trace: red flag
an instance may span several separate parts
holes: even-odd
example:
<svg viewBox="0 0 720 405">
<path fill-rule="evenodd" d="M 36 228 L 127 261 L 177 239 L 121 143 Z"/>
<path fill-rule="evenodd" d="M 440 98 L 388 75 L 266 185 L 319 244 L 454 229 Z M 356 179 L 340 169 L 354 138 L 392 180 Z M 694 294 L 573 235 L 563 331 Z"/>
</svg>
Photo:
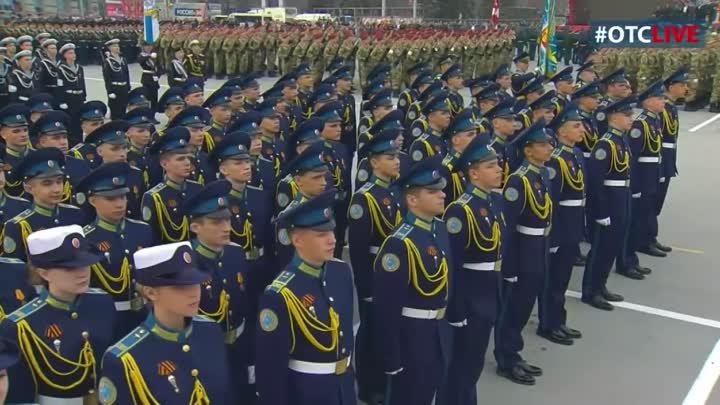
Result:
<svg viewBox="0 0 720 405">
<path fill-rule="evenodd" d="M 499 20 L 500 15 L 500 11 L 499 0 L 493 0 L 491 15 L 491 22 L 493 25 L 497 25 Z"/>
</svg>

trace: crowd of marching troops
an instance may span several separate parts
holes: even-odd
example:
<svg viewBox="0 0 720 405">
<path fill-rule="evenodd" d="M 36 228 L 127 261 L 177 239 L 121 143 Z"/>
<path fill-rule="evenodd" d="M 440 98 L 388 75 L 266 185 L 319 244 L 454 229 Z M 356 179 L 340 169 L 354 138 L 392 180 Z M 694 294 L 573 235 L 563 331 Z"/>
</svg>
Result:
<svg viewBox="0 0 720 405">
<path fill-rule="evenodd" d="M 176 57 L 165 71 L 151 45 L 144 45 L 139 57 L 142 86 L 134 89 L 118 39 L 107 39 L 102 64 L 108 103 L 88 99 L 73 42 L 62 45 L 46 34 L 18 42 L 0 112 L 2 246 L 0 260 L 0 369 L 6 369 L 10 379 L 8 403 L 71 404 L 356 404 L 357 398 L 369 404 L 477 404 L 483 397 L 475 391 L 492 335 L 498 374 L 518 384 L 533 385 L 544 370 L 524 359 L 522 334 L 537 300 L 539 311 L 538 335 L 560 345 L 571 345 L 583 334 L 572 327 L 564 297 L 574 266 L 584 266 L 582 301 L 607 312 L 623 297 L 605 286 L 611 270 L 637 281 L 650 275 L 637 253 L 664 257 L 671 249 L 658 241 L 658 221 L 676 166 L 678 102 L 686 97 L 690 75 L 682 66 L 635 93 L 623 67 L 599 76 L 593 61 L 560 70 L 547 78 L 529 71 L 529 55 L 520 52 L 490 71 L 452 52 L 438 58 L 422 49 L 413 64 L 401 63 L 403 82 L 396 88 L 392 75 L 397 63 L 383 59 L 362 74 L 362 101 L 358 105 L 353 89 L 353 60 L 334 58 L 319 75 L 313 64 L 299 62 L 262 93 L 256 73 L 233 77 L 212 93 L 204 91 L 204 75 Z M 43 80 L 57 54 L 61 61 L 51 79 Z M 158 96 L 158 82 L 164 74 L 172 86 Z M 353 330 L 355 295 L 360 316 L 359 330 Z M 586 257 L 580 250 L 582 240 L 592 246 Z"/>
</svg>

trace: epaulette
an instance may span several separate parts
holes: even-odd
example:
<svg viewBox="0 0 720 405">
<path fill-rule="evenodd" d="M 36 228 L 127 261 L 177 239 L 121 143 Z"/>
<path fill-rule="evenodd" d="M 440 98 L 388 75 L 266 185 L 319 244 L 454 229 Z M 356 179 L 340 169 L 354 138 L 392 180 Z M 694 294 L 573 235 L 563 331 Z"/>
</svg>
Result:
<svg viewBox="0 0 720 405">
<path fill-rule="evenodd" d="M 0 257 L 0 263 L 11 264 L 25 264 L 25 262 L 19 259 L 7 257 Z"/>
<path fill-rule="evenodd" d="M 648 117 L 643 111 L 637 118 L 636 120 L 643 120 L 643 121 L 647 119 Z"/>
<path fill-rule="evenodd" d="M 117 343 L 107 349 L 106 353 L 109 353 L 116 357 L 120 357 L 120 356 L 128 351 L 133 347 L 150 335 L 149 330 L 142 325 L 137 327 Z"/>
<path fill-rule="evenodd" d="M 46 300 L 37 297 L 32 300 L 26 304 L 22 306 L 7 316 L 8 321 L 17 322 L 27 317 L 32 314 L 46 305 Z"/>
<path fill-rule="evenodd" d="M 295 274 L 288 271 L 284 271 L 280 273 L 266 289 L 266 291 L 276 292 L 280 292 L 295 276 Z"/>
<path fill-rule="evenodd" d="M 258 160 L 263 160 L 270 163 L 273 163 L 273 161 L 269 159 L 268 159 L 261 155 L 261 156 L 258 157 Z"/>
<path fill-rule="evenodd" d="M 190 179 L 186 180 L 186 183 L 195 184 L 201 187 L 203 186 L 198 182 L 194 180 L 188 180 Z"/>
<path fill-rule="evenodd" d="M 453 156 L 450 154 L 449 154 L 445 156 L 442 161 L 442 165 L 449 167 L 451 170 L 453 167 L 452 163 L 453 159 Z"/>
<path fill-rule="evenodd" d="M 412 225 L 405 223 L 403 223 L 400 227 L 399 226 L 391 236 L 401 240 L 405 238 L 410 234 L 414 227 Z"/>
<path fill-rule="evenodd" d="M 369 191 L 373 188 L 374 184 L 375 183 L 370 182 L 366 182 L 361 188 L 356 191 L 357 194 L 361 194 Z"/>
<path fill-rule="evenodd" d="M 197 314 L 192 317 L 193 321 L 204 322 L 216 323 L 217 322 L 208 317 L 203 315 Z"/>
<path fill-rule="evenodd" d="M 26 199 L 19 197 L 12 196 L 10 195 L 6 195 L 6 198 L 17 201 L 26 202 L 30 203 L 30 201 Z"/>
<path fill-rule="evenodd" d="M 419 137 L 418 138 L 417 140 L 420 141 L 424 141 L 428 139 L 429 135 L 430 134 L 425 133 Z"/>
<path fill-rule="evenodd" d="M 257 191 L 263 191 L 262 187 L 259 187 L 250 185 L 246 185 L 247 190 L 248 189 L 251 189 Z"/>
<path fill-rule="evenodd" d="M 160 183 L 159 183 L 155 186 L 146 192 L 152 194 L 156 193 L 168 186 L 164 183 L 162 182 Z"/>
<path fill-rule="evenodd" d="M 463 206 L 467 204 L 471 201 L 473 196 L 472 195 L 467 193 L 464 193 L 453 202 L 457 203 L 459 205 Z"/>
<path fill-rule="evenodd" d="M 85 293 L 85 294 L 102 295 L 108 295 L 108 294 L 105 290 L 98 288 L 89 288 Z"/>
<path fill-rule="evenodd" d="M 76 206 L 69 204 L 63 203 L 59 203 L 57 207 L 68 208 L 79 210 L 80 208 Z"/>
<path fill-rule="evenodd" d="M 149 226 L 147 223 L 142 221 L 129 218 L 125 218 L 125 221 L 128 222 L 141 225 L 145 225 Z"/>
<path fill-rule="evenodd" d="M 27 209 L 18 214 L 10 220 L 13 223 L 17 223 L 30 217 L 34 212 L 35 211 L 31 209 Z"/>
<path fill-rule="evenodd" d="M 526 174 L 528 172 L 529 168 L 526 166 L 520 166 L 516 171 L 509 175 L 511 176 L 515 175 L 518 176 L 522 176 Z"/>
<path fill-rule="evenodd" d="M 562 149 L 558 148 L 554 149 L 551 156 L 555 158 L 561 157 L 560 156 L 562 152 Z"/>
<path fill-rule="evenodd" d="M 86 235 L 94 231 L 97 228 L 92 224 L 88 224 L 83 227 L 83 231 L 85 234 Z"/>
</svg>

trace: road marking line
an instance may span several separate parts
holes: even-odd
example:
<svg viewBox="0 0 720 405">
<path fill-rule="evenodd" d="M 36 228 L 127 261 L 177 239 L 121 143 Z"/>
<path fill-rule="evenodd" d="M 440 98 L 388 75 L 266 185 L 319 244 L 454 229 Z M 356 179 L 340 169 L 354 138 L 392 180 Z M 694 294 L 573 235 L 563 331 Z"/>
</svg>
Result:
<svg viewBox="0 0 720 405">
<path fill-rule="evenodd" d="M 720 375 L 720 340 L 718 340 L 709 356 L 706 360 L 703 367 L 694 382 L 690 390 L 681 405 L 705 405 Z"/>
<path fill-rule="evenodd" d="M 720 119 L 720 114 L 717 114 L 709 119 L 697 125 L 689 130 L 689 132 L 695 132 L 709 124 L 719 119 Z"/>
<path fill-rule="evenodd" d="M 673 250 L 676 251 L 687 253 L 698 254 L 703 254 L 706 253 L 702 250 L 691 249 L 679 247 L 672 246 Z"/>
<path fill-rule="evenodd" d="M 677 320 L 685 322 L 713 328 L 720 329 L 720 321 L 690 315 L 642 305 L 628 302 L 611 302 L 614 306 L 639 312 Z M 580 299 L 583 295 L 579 292 L 568 290 L 565 295 L 567 296 Z"/>
</svg>

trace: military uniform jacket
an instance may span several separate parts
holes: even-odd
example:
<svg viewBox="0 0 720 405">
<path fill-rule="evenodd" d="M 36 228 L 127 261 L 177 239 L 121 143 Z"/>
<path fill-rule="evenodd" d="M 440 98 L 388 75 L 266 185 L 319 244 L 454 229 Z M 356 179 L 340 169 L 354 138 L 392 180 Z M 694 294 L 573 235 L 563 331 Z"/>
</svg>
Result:
<svg viewBox="0 0 720 405">
<path fill-rule="evenodd" d="M 116 315 L 111 297 L 101 290 L 93 289 L 77 297 L 73 303 L 63 302 L 50 295 L 44 288 L 39 296 L 9 315 L 0 325 L 3 336 L 17 343 L 23 355 L 23 360 L 9 370 L 10 378 L 14 381 L 7 400 L 13 403 L 36 403 L 35 395 L 40 395 L 59 398 L 77 398 L 85 396 L 93 392 L 97 385 L 96 372 L 100 367 L 99 360 L 104 352 L 112 343 Z"/>
<path fill-rule="evenodd" d="M 353 194 L 348 213 L 349 218 L 348 227 L 348 240 L 350 259 L 353 270 L 359 299 L 368 301 L 372 299 L 373 263 L 382 243 L 392 232 L 401 219 L 400 210 L 400 193 L 396 190 L 386 181 L 374 176 Z"/>
<path fill-rule="evenodd" d="M 120 224 L 114 224 L 97 217 L 93 222 L 84 227 L 84 231 L 87 238 L 103 256 L 103 260 L 91 266 L 91 286 L 102 289 L 112 296 L 118 311 L 139 310 L 145 305 L 135 289 L 135 270 L 133 254 L 144 247 L 150 247 L 155 245 L 152 230 L 149 225 L 143 222 L 125 218 Z"/>
<path fill-rule="evenodd" d="M 3 233 L 3 247 L 2 256 L 16 258 L 22 260 L 26 260 L 26 243 L 27 237 L 34 231 L 60 226 L 76 224 L 84 224 L 85 219 L 83 214 L 80 209 L 74 206 L 66 204 L 59 204 L 54 208 L 47 208 L 33 203 L 32 206 L 14 217 L 6 221 Z"/>
<path fill-rule="evenodd" d="M 188 74 L 196 78 L 204 79 L 205 71 L 205 59 L 204 55 L 200 54 L 195 54 L 191 53 L 185 56 L 184 66 Z"/>
<path fill-rule="evenodd" d="M 447 227 L 452 255 L 454 259 L 453 278 L 453 286 L 448 307 L 448 322 L 460 326 L 471 316 L 494 321 L 497 313 L 498 289 L 502 259 L 501 248 L 503 221 L 500 208 L 494 205 L 491 193 L 468 184 L 463 194 L 448 206 L 443 217 Z"/>
<path fill-rule="evenodd" d="M 428 127 L 426 132 L 415 140 L 411 145 L 409 150 L 409 154 L 413 162 L 418 162 L 434 155 L 439 154 L 444 156 L 447 152 L 447 146 L 444 140 L 443 140 L 440 132 Z"/>
<path fill-rule="evenodd" d="M 284 144 L 280 140 L 273 138 L 271 139 L 264 136 L 262 138 L 262 143 L 261 156 L 265 159 L 271 161 L 273 165 L 273 177 L 278 177 L 284 168 L 285 162 Z"/>
<path fill-rule="evenodd" d="M 8 76 L 8 91 L 12 102 L 26 103 L 35 92 L 35 79 L 32 71 L 28 72 L 25 72 L 19 69 L 13 69 Z"/>
<path fill-rule="evenodd" d="M 0 257 L 0 323 L 8 315 L 31 300 L 36 296 L 36 292 L 33 286 L 29 283 L 26 263 L 20 260 L 11 258 Z"/>
<path fill-rule="evenodd" d="M 594 220 L 609 218 L 611 213 L 619 209 L 624 210 L 627 203 L 626 198 L 629 198 L 630 175 L 631 171 L 630 162 L 630 148 L 623 132 L 611 127 L 610 130 L 600 138 L 593 148 L 590 159 L 586 161 L 587 175 L 588 217 Z"/>
<path fill-rule="evenodd" d="M 418 96 L 417 90 L 413 89 L 405 89 L 399 96 L 397 105 L 397 109 L 402 111 L 404 116 L 406 116 L 409 107 L 414 103 Z"/>
<path fill-rule="evenodd" d="M 203 152 L 207 153 L 211 153 L 214 149 L 215 145 L 221 141 L 225 135 L 226 127 L 218 123 L 213 121 L 211 126 L 205 134 L 205 137 L 202 148 Z"/>
<path fill-rule="evenodd" d="M 141 398 L 153 398 L 158 404 L 169 405 L 185 405 L 192 403 L 191 399 L 221 404 L 227 403 L 228 383 L 228 368 L 227 357 L 221 329 L 214 321 L 199 315 L 188 319 L 186 329 L 179 331 L 170 330 L 159 324 L 151 313 L 142 324 L 105 352 L 102 362 L 102 375 L 98 389 L 100 402 L 105 405 L 143 405 L 148 403 Z"/>
<path fill-rule="evenodd" d="M 595 115 L 599 133 L 604 134 L 608 131 L 607 116 L 602 110 L 609 105 L 614 102 L 619 100 L 613 98 L 609 96 L 603 96 L 598 104 L 598 106 Z"/>
<path fill-rule="evenodd" d="M 337 190 L 336 200 L 340 201 L 349 201 L 350 193 L 352 188 L 351 179 L 351 172 L 350 168 L 351 160 L 344 145 L 339 142 L 325 140 L 325 152 L 324 157 L 333 182 L 328 184 Z"/>
<path fill-rule="evenodd" d="M 563 245 L 571 245 L 579 243 L 584 238 L 586 196 L 585 198 L 584 161 L 582 153 L 578 148 L 560 144 L 555 149 L 550 160 L 545 165 L 547 169 L 551 187 L 551 196 L 554 205 L 551 235 L 551 248 Z"/>
<path fill-rule="evenodd" d="M 170 65 L 167 77 L 169 87 L 183 86 L 187 82 L 188 74 L 182 61 L 177 59 L 173 59 Z"/>
<path fill-rule="evenodd" d="M 245 251 L 238 244 L 229 244 L 220 252 L 213 251 L 194 239 L 193 244 L 197 259 L 197 268 L 208 274 L 210 278 L 202 284 L 202 292 L 199 313 L 213 320 L 220 325 L 225 335 L 225 343 L 233 344 L 249 325 L 245 325 L 245 321 L 251 314 L 251 306 L 246 291 L 248 276 L 248 268 L 245 258 Z"/>
<path fill-rule="evenodd" d="M 495 151 L 497 155 L 499 165 L 503 171 L 502 182 L 501 187 L 503 187 L 507 180 L 509 176 L 510 172 L 510 166 L 508 150 L 509 146 L 504 139 L 499 136 L 493 136 L 490 145 Z"/>
<path fill-rule="evenodd" d="M 152 55 L 142 51 L 138 57 L 138 62 L 142 70 L 141 80 L 141 84 L 145 87 L 154 88 L 159 88 L 159 77 L 161 74 L 160 67 L 156 65 L 155 60 L 150 56 Z"/>
<path fill-rule="evenodd" d="M 368 180 L 370 176 L 371 170 L 370 163 L 367 157 L 363 157 L 359 162 L 357 166 L 357 171 L 355 181 L 355 188 L 356 190 L 362 187 Z M 399 173 L 401 175 L 407 171 L 411 167 L 412 163 L 410 158 L 408 154 L 403 151 L 399 151 L 398 156 L 400 163 L 400 168 Z"/>
<path fill-rule="evenodd" d="M 356 107 L 354 94 L 349 94 L 339 95 L 339 98 L 343 105 L 341 119 L 342 117 L 342 129 L 341 142 L 347 149 L 353 153 L 356 149 L 357 144 L 356 133 L 356 126 L 357 120 L 355 107 Z"/>
<path fill-rule="evenodd" d="M 661 174 L 662 126 L 661 117 L 649 111 L 644 111 L 634 122 L 630 130 L 628 139 L 632 164 L 631 173 L 631 187 L 634 196 L 638 193 L 652 193 L 657 191 Z"/>
<path fill-rule="evenodd" d="M 450 101 L 450 106 L 451 112 L 453 116 L 457 115 L 464 107 L 464 101 L 462 95 L 455 90 L 448 89 L 448 97 Z"/>
<path fill-rule="evenodd" d="M 128 66 L 124 58 L 121 56 L 116 57 L 111 55 L 109 55 L 103 59 L 103 76 L 106 90 L 108 94 L 113 94 L 121 89 L 129 92 L 130 86 L 130 79 Z"/>
<path fill-rule="evenodd" d="M 67 155 L 72 156 L 78 159 L 82 159 L 87 162 L 91 169 L 95 169 L 102 164 L 102 158 L 96 154 L 96 146 L 91 144 L 79 143 L 69 150 Z M 84 137 L 87 135 L 83 135 L 83 139 Z"/>
<path fill-rule="evenodd" d="M 141 149 L 131 143 L 128 144 L 127 160 L 130 165 L 138 169 L 142 172 L 144 180 L 146 187 L 149 183 L 149 177 L 147 172 L 148 160 L 147 149 L 145 148 Z"/>
<path fill-rule="evenodd" d="M 75 187 L 86 175 L 90 173 L 91 169 L 87 161 L 70 156 L 66 156 L 64 169 L 65 171 L 65 184 L 63 194 L 63 203 L 72 203 L 73 191 Z"/>
<path fill-rule="evenodd" d="M 266 290 L 260 300 L 260 309 L 258 323 L 256 368 L 259 403 L 263 405 L 355 405 L 356 398 L 351 360 L 353 352 L 353 292 L 351 270 L 345 262 L 334 260 L 326 262 L 322 268 L 316 268 L 295 256 L 291 262 Z M 310 373 L 310 367 L 322 372 Z"/>
<path fill-rule="evenodd" d="M 57 71 L 57 93 L 61 100 L 67 100 L 69 105 L 73 101 L 77 101 L 78 104 L 85 101 L 87 93 L 83 66 L 78 65 L 70 66 L 63 62 L 58 64 Z"/>
<path fill-rule="evenodd" d="M 520 237 L 533 238 L 545 238 L 549 235 L 552 218 L 553 205 L 550 194 L 550 186 L 548 176 L 544 167 L 538 167 L 526 161 L 519 169 L 509 176 L 503 192 L 504 200 L 503 214 L 507 230 L 503 234 L 505 250 L 503 268 L 503 278 L 512 278 L 525 271 L 531 271 L 545 268 L 540 265 L 529 268 L 521 266 L 518 259 L 520 245 L 518 241 Z M 547 252 L 547 246 L 544 251 Z"/>
<path fill-rule="evenodd" d="M 229 196 L 229 208 L 231 212 L 231 241 L 243 248 L 245 252 L 245 258 L 248 263 L 253 263 L 264 256 L 269 251 L 265 246 L 271 246 L 271 242 L 274 237 L 270 224 L 271 220 L 271 211 L 267 203 L 267 196 L 265 192 L 253 186 L 246 185 L 245 191 L 231 190 Z"/>
<path fill-rule="evenodd" d="M 183 184 L 178 184 L 170 180 L 166 180 L 146 192 L 143 196 L 141 205 L 143 220 L 151 226 L 155 234 L 155 240 L 165 243 L 170 243 L 188 240 L 189 236 L 189 227 L 187 218 L 180 211 L 184 200 L 200 190 L 202 186 L 198 183 L 187 179 Z"/>
<path fill-rule="evenodd" d="M 383 243 L 374 263 L 374 285 L 373 298 L 379 355 L 383 360 L 382 369 L 386 372 L 393 372 L 416 361 L 402 357 L 404 341 L 419 334 L 427 336 L 434 334 L 441 334 L 441 322 L 445 315 L 448 294 L 449 272 L 453 265 L 446 226 L 442 220 L 437 219 L 427 222 L 408 213 L 405 219 Z"/>
<path fill-rule="evenodd" d="M 3 168 L 6 178 L 6 184 L 4 190 L 5 193 L 10 196 L 19 197 L 24 194 L 24 189 L 22 179 L 17 179 L 18 176 L 16 175 L 14 170 L 22 159 L 27 155 L 28 149 L 22 151 L 18 151 L 12 148 L 6 146 L 6 153 L 5 162 Z M 6 217 L 5 220 L 9 219 L 11 217 Z"/>
<path fill-rule="evenodd" d="M 10 68 L 9 59 L 5 56 L 0 56 L 0 97 L 6 97 L 9 95 L 8 88 L 8 76 L 10 72 Z"/>
<path fill-rule="evenodd" d="M 590 153 L 592 150 L 600 135 L 597 122 L 595 118 L 591 113 L 581 110 L 579 110 L 582 118 L 583 126 L 585 130 L 585 133 L 583 137 L 583 141 L 576 146 L 582 151 L 584 158 L 590 158 Z"/>
<path fill-rule="evenodd" d="M 58 85 L 58 64 L 54 61 L 44 57 L 40 60 L 39 67 L 39 77 L 36 84 L 36 89 L 40 92 L 45 92 L 55 96 Z"/>
<path fill-rule="evenodd" d="M 677 176 L 678 172 L 677 165 L 677 145 L 679 130 L 679 117 L 677 108 L 672 100 L 666 100 L 665 109 L 661 115 L 662 123 L 662 165 L 661 176 L 668 178 Z"/>
<path fill-rule="evenodd" d="M 0 191 L 0 231 L 3 229 L 5 221 L 11 219 L 31 206 L 31 202 L 23 198 L 10 196 Z"/>
<path fill-rule="evenodd" d="M 189 179 L 203 185 L 205 184 L 206 180 L 212 181 L 215 177 L 215 175 L 209 163 L 208 158 L 208 154 L 201 150 L 197 150 L 193 155 L 193 169 L 191 172 Z"/>
<path fill-rule="evenodd" d="M 360 118 L 358 125 L 357 140 L 357 148 L 359 155 L 358 155 L 360 159 L 364 158 L 365 154 L 360 155 L 360 153 L 363 149 L 364 145 L 371 140 L 373 135 L 368 131 L 372 126 L 374 122 L 372 115 L 365 115 Z"/>
<path fill-rule="evenodd" d="M 563 111 L 570 102 L 570 100 L 569 96 L 561 94 L 560 95 L 559 93 L 554 96 L 552 100 L 551 100 L 554 105 L 553 111 L 554 115 L 558 115 L 561 111 Z"/>
<path fill-rule="evenodd" d="M 461 169 L 456 167 L 459 158 L 462 153 L 450 149 L 443 159 L 442 164 L 446 171 L 445 176 L 447 181 L 447 185 L 444 190 L 445 196 L 445 205 L 447 206 L 458 198 L 464 193 L 465 185 L 465 178 Z"/>
</svg>

